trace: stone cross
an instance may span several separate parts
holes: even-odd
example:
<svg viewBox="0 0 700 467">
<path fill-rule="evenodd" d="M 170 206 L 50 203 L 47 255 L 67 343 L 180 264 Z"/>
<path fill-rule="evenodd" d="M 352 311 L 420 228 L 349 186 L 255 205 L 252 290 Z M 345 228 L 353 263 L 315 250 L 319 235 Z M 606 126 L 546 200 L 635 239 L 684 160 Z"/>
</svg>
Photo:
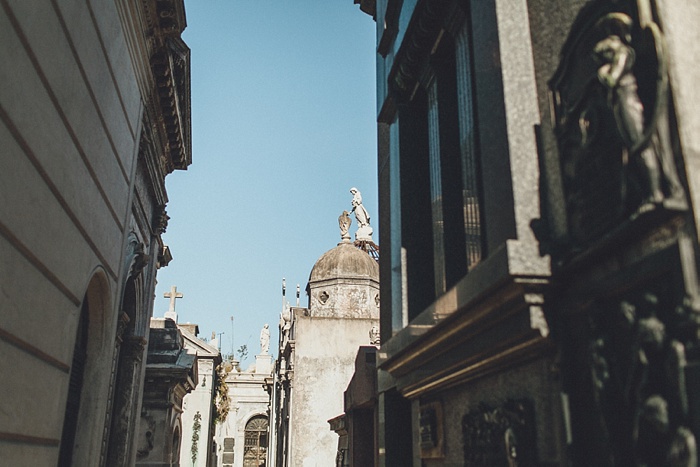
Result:
<svg viewBox="0 0 700 467">
<path fill-rule="evenodd" d="M 168 312 L 175 312 L 175 306 L 177 297 L 178 298 L 183 298 L 183 294 L 181 292 L 177 292 L 177 288 L 176 286 L 172 286 L 170 292 L 165 292 L 163 297 L 171 299 L 170 300 L 169 308 Z"/>
</svg>

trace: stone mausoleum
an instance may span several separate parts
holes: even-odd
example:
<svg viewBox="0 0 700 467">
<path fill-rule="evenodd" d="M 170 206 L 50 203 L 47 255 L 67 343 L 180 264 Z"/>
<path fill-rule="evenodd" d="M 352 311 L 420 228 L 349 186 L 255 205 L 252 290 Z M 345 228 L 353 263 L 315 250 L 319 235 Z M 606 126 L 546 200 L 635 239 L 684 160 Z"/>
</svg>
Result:
<svg viewBox="0 0 700 467">
<path fill-rule="evenodd" d="M 266 381 L 270 378 L 273 368 L 273 357 L 269 353 L 269 329 L 266 324 L 261 333 L 261 352 L 255 356 L 255 362 L 243 371 L 236 361 L 228 361 L 223 364 L 223 371 L 219 373 L 223 378 L 222 384 L 226 385 L 229 404 L 227 417 L 216 425 L 216 431 L 214 436 L 215 450 L 215 462 L 211 463 L 212 467 L 263 467 L 267 465 L 269 441 L 268 433 L 269 421 L 269 395 L 266 389 Z"/>
<path fill-rule="evenodd" d="M 370 343 L 370 333 L 379 323 L 379 268 L 376 260 L 377 248 L 372 241 L 368 215 L 362 204 L 360 192 L 353 188 L 353 206 L 358 224 L 356 239 L 352 241 L 348 232 L 351 220 L 347 211 L 340 216 L 341 242 L 318 259 L 311 272 L 306 290 L 309 298 L 308 308 L 292 307 L 284 300 L 280 324 L 280 349 L 274 377 L 270 382 L 274 389 L 271 398 L 271 438 L 270 465 L 294 467 L 322 467 L 333 465 L 338 454 L 338 436 L 329 429 L 328 421 L 343 412 L 343 393 L 351 379 L 355 366 L 355 358 L 359 347 Z"/>
<path fill-rule="evenodd" d="M 700 67 L 700 3 L 690 0 L 355 0 L 376 22 L 378 162 L 381 260 L 381 346 L 377 354 L 377 432 L 374 449 L 378 466 L 696 466 L 700 431 L 700 287 L 698 276 L 700 201 Z"/>
</svg>

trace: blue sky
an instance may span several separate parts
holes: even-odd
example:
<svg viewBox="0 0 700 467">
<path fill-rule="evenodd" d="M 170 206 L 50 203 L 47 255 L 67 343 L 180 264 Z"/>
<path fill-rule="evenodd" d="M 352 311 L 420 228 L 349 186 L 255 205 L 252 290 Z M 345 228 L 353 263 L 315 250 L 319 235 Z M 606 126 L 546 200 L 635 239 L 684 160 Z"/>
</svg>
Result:
<svg viewBox="0 0 700 467">
<path fill-rule="evenodd" d="M 177 171 L 167 177 L 169 226 L 163 237 L 175 259 L 159 272 L 153 316 L 163 316 L 169 305 L 163 294 L 174 284 L 185 296 L 177 301 L 178 322 L 199 323 L 200 337 L 210 338 L 212 332 L 222 332 L 222 353 L 230 353 L 232 346 L 249 346 L 248 364 L 259 350 L 259 332 L 265 322 L 271 324 L 271 352 L 277 353 L 277 325 L 281 308 L 281 278 L 287 278 L 287 298 L 294 305 L 296 283 L 302 287 L 301 306 L 308 305 L 304 290 L 314 261 L 340 241 L 337 219 L 343 210 L 351 210 L 351 186 L 361 191 L 378 242 L 377 176 L 376 167 L 375 22 L 349 0 L 186 0 L 187 28 L 183 35 L 191 50 L 193 163 L 187 171 Z M 352 234 L 357 229 L 353 215 Z"/>
</svg>

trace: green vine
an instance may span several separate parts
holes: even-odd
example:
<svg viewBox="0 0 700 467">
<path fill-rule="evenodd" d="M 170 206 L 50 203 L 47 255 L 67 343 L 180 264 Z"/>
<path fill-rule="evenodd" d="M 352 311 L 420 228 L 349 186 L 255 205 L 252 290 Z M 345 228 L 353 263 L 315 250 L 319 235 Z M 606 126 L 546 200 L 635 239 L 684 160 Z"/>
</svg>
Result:
<svg viewBox="0 0 700 467">
<path fill-rule="evenodd" d="M 198 453 L 198 447 L 199 435 L 201 428 L 201 422 L 202 416 L 198 410 L 194 416 L 193 429 L 191 451 L 191 456 L 193 464 L 195 466 Z"/>
<path fill-rule="evenodd" d="M 215 423 L 223 423 L 226 419 L 228 415 L 230 406 L 228 395 L 228 386 L 226 383 L 226 374 L 223 363 L 217 367 L 217 372 L 215 385 L 216 401 L 216 413 L 214 419 Z"/>
</svg>

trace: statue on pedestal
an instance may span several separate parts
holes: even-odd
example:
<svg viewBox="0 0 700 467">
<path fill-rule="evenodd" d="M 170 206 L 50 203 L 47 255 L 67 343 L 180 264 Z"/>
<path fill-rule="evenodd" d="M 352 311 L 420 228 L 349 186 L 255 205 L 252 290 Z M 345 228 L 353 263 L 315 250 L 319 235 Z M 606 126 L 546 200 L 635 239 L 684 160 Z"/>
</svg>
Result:
<svg viewBox="0 0 700 467">
<path fill-rule="evenodd" d="M 266 323 L 261 331 L 260 336 L 261 354 L 265 355 L 268 354 L 269 350 L 270 336 L 269 325 Z"/>
<path fill-rule="evenodd" d="M 373 230 L 370 226 L 370 217 L 367 211 L 362 204 L 362 197 L 360 191 L 354 187 L 349 190 L 353 196 L 351 212 L 354 212 L 358 225 L 358 229 L 356 233 L 356 240 L 371 240 L 371 237 Z"/>
<path fill-rule="evenodd" d="M 351 222 L 348 211 L 344 210 L 342 214 L 338 219 L 341 236 L 342 240 L 350 240 L 349 229 Z"/>
</svg>

